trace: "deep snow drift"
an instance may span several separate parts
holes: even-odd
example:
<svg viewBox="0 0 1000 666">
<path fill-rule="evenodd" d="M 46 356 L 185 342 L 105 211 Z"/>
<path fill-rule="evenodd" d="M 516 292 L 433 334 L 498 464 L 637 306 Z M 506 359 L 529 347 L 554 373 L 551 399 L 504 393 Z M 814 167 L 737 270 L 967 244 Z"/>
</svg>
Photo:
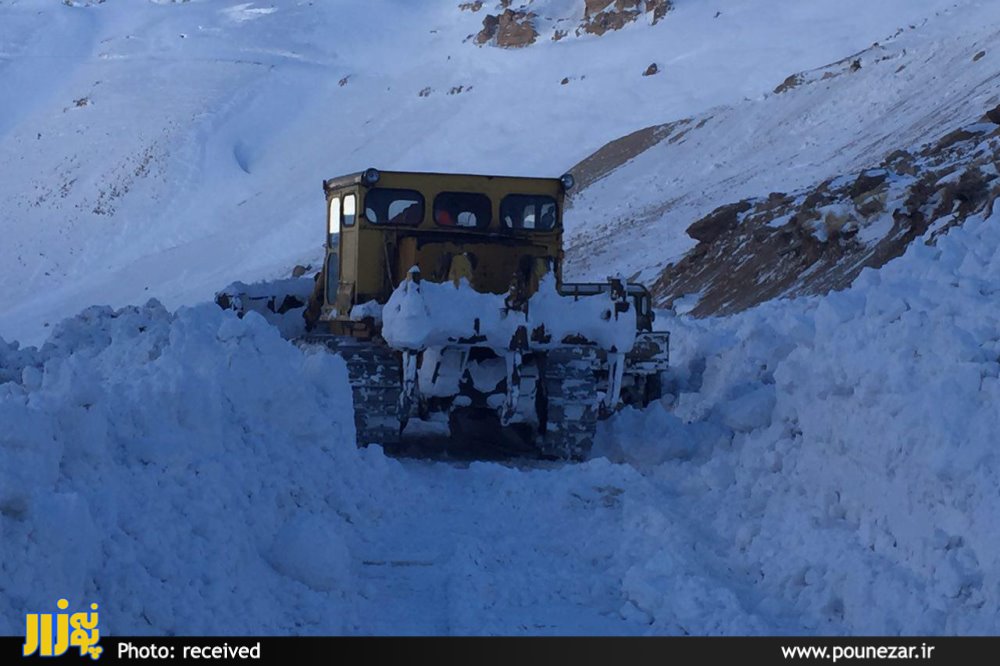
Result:
<svg viewBox="0 0 1000 666">
<path fill-rule="evenodd" d="M 117 312 L 96 308 L 63 323 L 43 349 L 0 346 L 1 469 L 2 631 L 16 633 L 27 609 L 45 608 L 60 596 L 101 601 L 109 632 L 166 633 L 302 632 L 311 633 L 995 633 L 998 627 L 997 463 L 993 445 L 998 424 L 1000 325 L 994 306 L 1000 275 L 1000 211 L 953 230 L 932 247 L 919 244 L 880 272 L 865 272 L 855 288 L 823 298 L 769 304 L 724 320 L 661 319 L 673 332 L 677 402 L 621 414 L 602 429 L 596 458 L 586 464 L 521 467 L 487 463 L 465 465 L 386 459 L 378 447 L 355 450 L 344 366 L 336 357 L 301 352 L 253 313 L 242 320 L 208 305 L 169 314 L 157 304 Z"/>
<path fill-rule="evenodd" d="M 1000 429 L 1000 316 L 994 307 L 1000 283 L 1000 206 L 997 202 L 988 221 L 972 220 L 939 239 L 936 248 L 919 244 L 878 272 L 866 270 L 851 289 L 824 298 L 771 303 L 729 318 L 671 321 L 679 398 L 673 408 L 621 415 L 609 428 L 611 457 L 632 463 L 673 494 L 673 506 L 704 519 L 726 557 L 752 589 L 750 608 L 791 610 L 814 630 L 862 633 L 938 633 L 995 634 L 1000 628 L 1000 550 L 995 525 L 1000 505 L 996 434 Z M 671 615 L 673 602 L 648 589 L 646 599 L 656 617 Z M 655 567 L 645 575 L 655 581 L 671 577 L 671 567 Z"/>
<path fill-rule="evenodd" d="M 26 609 L 47 609 L 61 596 L 78 602 L 99 597 L 107 631 L 138 633 L 255 631 L 342 630 L 343 615 L 336 601 L 351 581 L 339 517 L 323 505 L 359 479 L 350 471 L 359 455 L 341 444 L 353 441 L 354 427 L 344 364 L 333 355 L 303 355 L 256 315 L 241 320 L 210 305 L 171 314 L 153 301 L 145 307 L 114 311 L 96 307 L 60 325 L 41 351 L 0 344 L 0 493 L 3 607 L 0 634 L 18 634 Z"/>
</svg>

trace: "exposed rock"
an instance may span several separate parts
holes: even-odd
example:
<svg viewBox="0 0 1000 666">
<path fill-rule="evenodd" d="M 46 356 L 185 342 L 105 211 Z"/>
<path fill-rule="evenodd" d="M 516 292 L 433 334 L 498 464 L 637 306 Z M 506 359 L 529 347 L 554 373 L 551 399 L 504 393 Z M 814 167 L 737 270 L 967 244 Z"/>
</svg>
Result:
<svg viewBox="0 0 1000 666">
<path fill-rule="evenodd" d="M 593 16 L 602 11 L 614 2 L 614 0 L 585 0 L 585 16 Z"/>
<path fill-rule="evenodd" d="M 1000 105 L 998 105 L 990 110 L 986 112 L 985 116 L 989 121 L 994 123 L 1000 125 Z"/>
<path fill-rule="evenodd" d="M 849 194 L 852 199 L 856 199 L 866 194 L 871 192 L 883 184 L 886 180 L 888 176 L 888 172 L 883 169 L 874 169 L 861 172 L 851 187 Z"/>
<path fill-rule="evenodd" d="M 887 156 L 882 165 L 895 171 L 894 172 L 912 176 L 916 175 L 916 170 L 914 166 L 914 156 L 906 150 L 895 150 Z"/>
<path fill-rule="evenodd" d="M 735 228 L 739 220 L 739 215 L 751 209 L 753 205 L 748 201 L 741 201 L 737 203 L 721 206 L 705 217 L 692 224 L 687 230 L 687 234 L 692 238 L 703 243 L 710 243 L 725 232 Z"/>
<path fill-rule="evenodd" d="M 588 0 L 582 28 L 585 33 L 594 34 L 599 36 L 610 30 L 618 30 L 636 19 L 640 13 L 639 5 L 641 0 L 614 0 L 614 7 L 606 10 L 603 9 L 613 3 L 602 0 Z"/>
<path fill-rule="evenodd" d="M 560 83 L 561 85 L 565 85 L 569 83 L 569 79 L 568 77 L 564 77 L 561 81 Z"/>
<path fill-rule="evenodd" d="M 527 46 L 535 42 L 538 35 L 533 23 L 536 14 L 523 10 L 516 10 L 506 9 L 499 15 L 488 14 L 483 21 L 483 28 L 476 38 L 476 43 L 485 44 L 492 41 L 495 45 L 504 48 L 519 48 Z"/>
<path fill-rule="evenodd" d="M 996 175 L 995 163 L 1000 163 L 1000 126 L 986 132 L 980 124 L 955 130 L 916 151 L 895 150 L 886 157 L 880 168 L 866 169 L 852 177 L 832 178 L 806 190 L 790 194 L 772 193 L 765 197 L 721 206 L 690 226 L 687 233 L 699 243 L 679 261 L 666 267 L 651 288 L 658 303 L 668 305 L 684 294 L 700 293 L 698 305 L 690 312 L 696 316 L 727 315 L 775 298 L 820 294 L 848 287 L 865 267 L 878 268 L 906 251 L 910 244 L 924 238 L 929 245 L 969 217 L 982 214 L 1000 197 L 1000 176 Z M 874 229 L 884 221 L 891 225 L 877 235 L 859 233 L 862 228 Z"/>
<path fill-rule="evenodd" d="M 497 45 L 503 48 L 518 48 L 530 45 L 536 41 L 538 34 L 533 24 L 536 14 L 522 10 L 516 11 L 508 9 L 501 13 L 497 38 Z"/>
<path fill-rule="evenodd" d="M 976 62 L 981 59 L 986 55 L 986 51 L 983 50 L 976 53 L 972 60 Z"/>
<path fill-rule="evenodd" d="M 963 142 L 975 136 L 975 134 L 964 129 L 958 129 L 953 131 L 941 138 L 932 150 L 935 152 L 939 152 L 949 148 L 956 143 Z"/>
<path fill-rule="evenodd" d="M 672 7 L 672 0 L 584 0 L 584 16 L 576 31 L 577 36 L 583 33 L 601 35 L 610 30 L 617 30 L 645 15 L 650 24 L 656 24 Z M 538 34 L 535 24 L 536 14 L 530 10 L 534 0 L 523 0 L 515 9 L 511 0 L 500 0 L 493 14 L 487 14 L 483 19 L 482 28 L 473 38 L 478 45 L 489 44 L 505 48 L 518 48 L 530 45 L 537 40 Z M 554 17 L 551 39 L 558 42 L 568 36 L 568 29 L 554 27 L 569 20 L 569 16 Z M 462 2 L 460 9 L 476 12 L 486 6 L 482 0 Z"/>
<path fill-rule="evenodd" d="M 488 13 L 483 20 L 483 27 L 479 33 L 476 36 L 475 40 L 477 44 L 484 44 L 495 38 L 499 25 L 499 17 Z"/>
<path fill-rule="evenodd" d="M 649 65 L 645 70 L 642 75 L 645 76 L 649 76 L 657 74 L 659 70 L 657 64 L 654 62 Z"/>
<path fill-rule="evenodd" d="M 617 30 L 634 21 L 644 13 L 651 13 L 651 23 L 654 24 L 664 17 L 672 6 L 671 0 L 585 0 L 584 18 L 581 27 L 584 33 L 602 35 L 609 30 Z"/>
<path fill-rule="evenodd" d="M 663 18 L 672 6 L 672 2 L 669 0 L 645 0 L 645 8 L 647 13 L 652 12 L 652 24 L 656 24 L 659 20 Z"/>
<path fill-rule="evenodd" d="M 799 74 L 792 74 L 785 79 L 781 84 L 774 88 L 773 93 L 780 94 L 792 89 L 800 85 L 803 79 Z"/>
</svg>

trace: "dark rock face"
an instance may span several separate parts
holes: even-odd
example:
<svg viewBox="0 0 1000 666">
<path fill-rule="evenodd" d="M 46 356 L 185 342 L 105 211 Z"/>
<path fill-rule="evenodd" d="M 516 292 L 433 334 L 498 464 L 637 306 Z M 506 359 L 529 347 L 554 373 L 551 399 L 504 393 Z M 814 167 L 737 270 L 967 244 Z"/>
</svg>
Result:
<svg viewBox="0 0 1000 666">
<path fill-rule="evenodd" d="M 672 7 L 672 0 L 584 0 L 584 18 L 575 30 L 575 35 L 586 34 L 602 35 L 610 30 L 617 30 L 645 15 L 651 24 L 657 23 Z M 496 14 L 487 14 L 483 20 L 482 29 L 475 36 L 475 43 L 481 45 L 488 44 L 504 48 L 521 48 L 534 43 L 539 35 L 535 20 L 537 16 L 531 9 L 534 0 L 522 0 L 517 9 L 512 8 L 512 0 L 500 0 L 495 7 Z M 476 12 L 483 8 L 484 2 L 477 0 L 460 3 L 459 9 Z M 560 41 L 570 33 L 565 27 L 553 28 L 552 41 Z M 556 21 L 556 25 L 569 19 L 564 17 Z"/>
<path fill-rule="evenodd" d="M 538 34 L 533 24 L 534 13 L 507 9 L 500 15 L 499 28 L 497 36 L 497 45 L 504 48 L 518 48 L 530 45 L 536 41 Z"/>
<path fill-rule="evenodd" d="M 719 207 L 707 216 L 693 223 L 687 230 L 687 234 L 692 238 L 703 243 L 711 243 L 724 233 L 735 228 L 739 221 L 739 215 L 746 212 L 752 208 L 750 201 L 740 201 L 740 202 Z"/>
<path fill-rule="evenodd" d="M 651 63 L 646 69 L 643 73 L 643 76 L 649 76 L 654 75 L 658 73 L 659 69 L 656 63 Z"/>
<path fill-rule="evenodd" d="M 477 35 L 475 40 L 477 44 L 484 44 L 495 38 L 499 24 L 499 16 L 488 14 L 483 20 L 483 28 Z"/>
<path fill-rule="evenodd" d="M 852 199 L 857 199 L 868 193 L 873 191 L 885 182 L 888 176 L 888 172 L 884 169 L 875 169 L 861 172 L 858 176 L 851 188 L 849 193 Z"/>
<path fill-rule="evenodd" d="M 664 17 L 672 5 L 671 0 L 585 0 L 585 7 L 584 18 L 580 28 L 584 33 L 601 35 L 610 30 L 617 30 L 634 21 L 641 15 L 645 13 L 652 13 L 651 22 L 654 24 Z"/>
<path fill-rule="evenodd" d="M 536 41 L 538 34 L 533 24 L 536 14 L 522 10 L 517 10 L 505 9 L 501 14 L 497 15 L 488 14 L 483 20 L 483 28 L 476 37 L 476 43 L 481 44 L 492 43 L 501 48 L 520 48 L 530 45 Z"/>
<path fill-rule="evenodd" d="M 998 105 L 990 110 L 986 112 L 985 116 L 989 121 L 994 123 L 1000 125 L 1000 105 Z"/>
</svg>

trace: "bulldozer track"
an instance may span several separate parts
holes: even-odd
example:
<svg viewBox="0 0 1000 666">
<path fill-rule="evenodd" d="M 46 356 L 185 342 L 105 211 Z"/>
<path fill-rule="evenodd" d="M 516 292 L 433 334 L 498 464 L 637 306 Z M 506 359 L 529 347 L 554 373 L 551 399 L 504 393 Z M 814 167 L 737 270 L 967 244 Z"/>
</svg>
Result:
<svg viewBox="0 0 1000 666">
<path fill-rule="evenodd" d="M 544 431 L 541 440 L 540 453 L 545 457 L 580 460 L 587 457 L 593 444 L 598 419 L 596 366 L 599 362 L 598 349 L 582 347 L 556 348 L 548 352 L 545 364 L 545 387 Z"/>
<path fill-rule="evenodd" d="M 547 351 L 544 367 L 545 376 L 537 407 L 540 424 L 533 442 L 536 456 L 550 459 L 581 460 L 587 457 L 593 444 L 598 416 L 598 385 L 596 369 L 601 363 L 600 350 L 586 347 L 565 347 Z M 398 352 L 379 344 L 329 335 L 313 335 L 302 336 L 297 342 L 302 345 L 320 345 L 330 352 L 339 354 L 346 363 L 353 396 L 357 443 L 362 446 L 373 444 L 405 451 L 413 449 L 401 446 L 401 429 L 398 414 L 398 404 L 402 383 L 402 368 Z M 508 452 L 515 457 L 523 457 L 528 451 L 512 449 Z M 458 442 L 474 448 L 481 445 L 471 442 Z"/>
<path fill-rule="evenodd" d="M 388 446 L 398 444 L 400 437 L 400 423 L 396 413 L 402 382 L 402 371 L 398 354 L 392 349 L 376 344 L 359 342 L 334 336 L 309 335 L 299 339 L 302 344 L 318 344 L 341 356 L 346 363 L 354 401 L 354 413 L 358 444 L 364 446 L 372 443 Z"/>
</svg>

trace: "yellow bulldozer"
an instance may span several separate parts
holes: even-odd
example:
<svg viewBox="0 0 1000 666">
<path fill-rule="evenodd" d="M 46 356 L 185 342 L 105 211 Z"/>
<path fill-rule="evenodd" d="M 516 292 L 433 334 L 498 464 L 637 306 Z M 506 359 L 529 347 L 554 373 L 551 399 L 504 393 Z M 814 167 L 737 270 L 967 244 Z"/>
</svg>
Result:
<svg viewBox="0 0 1000 666">
<path fill-rule="evenodd" d="M 325 260 L 307 297 L 299 280 L 295 289 L 237 283 L 216 295 L 218 304 L 238 311 L 263 310 L 270 314 L 302 311 L 304 330 L 291 335 L 299 345 L 321 345 L 345 358 L 352 387 L 358 444 L 396 445 L 412 431 L 431 424 L 457 441 L 484 440 L 513 441 L 543 457 L 578 459 L 588 456 L 598 421 L 625 405 L 641 407 L 661 397 L 661 374 L 668 364 L 668 332 L 653 331 L 654 314 L 647 288 L 612 277 L 602 283 L 563 282 L 562 218 L 566 193 L 573 187 L 573 177 L 539 178 L 367 170 L 323 181 L 326 204 Z"/>
</svg>

